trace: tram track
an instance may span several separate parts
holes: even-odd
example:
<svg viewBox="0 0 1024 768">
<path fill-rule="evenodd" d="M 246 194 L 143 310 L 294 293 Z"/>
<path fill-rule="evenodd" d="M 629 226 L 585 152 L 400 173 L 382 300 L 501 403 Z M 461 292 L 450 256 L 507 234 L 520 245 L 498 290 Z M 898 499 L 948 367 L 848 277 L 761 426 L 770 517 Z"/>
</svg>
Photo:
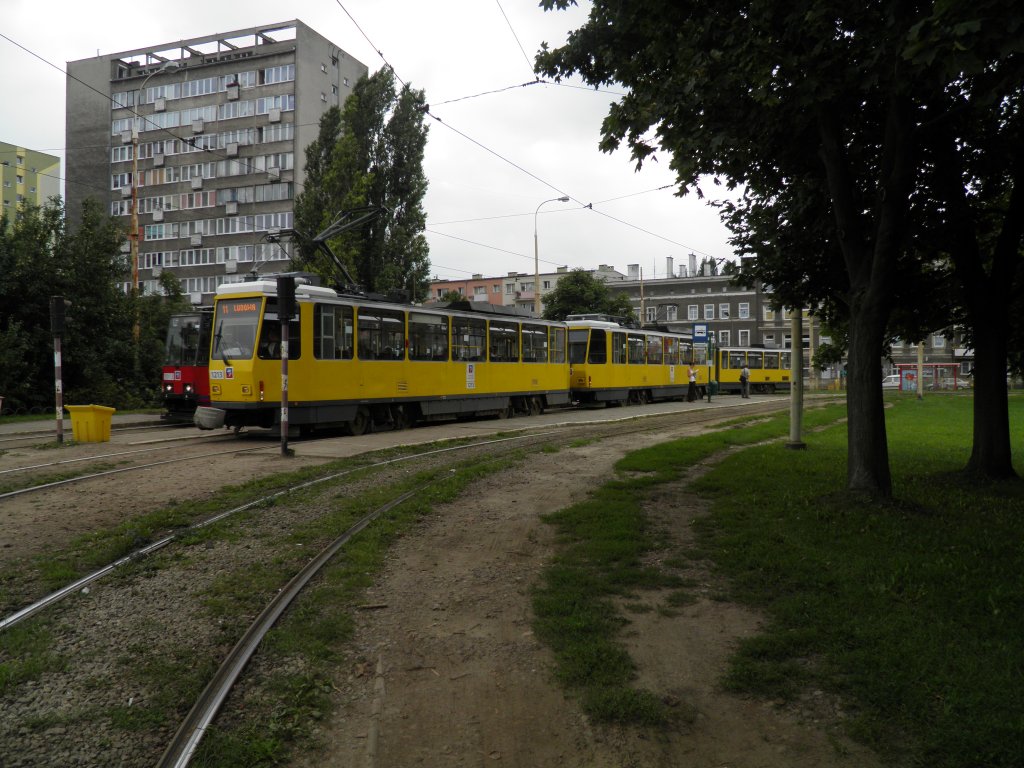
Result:
<svg viewBox="0 0 1024 768">
<path fill-rule="evenodd" d="M 346 469 L 270 494 L 263 495 L 242 506 L 221 512 L 195 525 L 204 527 L 240 511 L 260 506 L 278 505 L 284 496 L 319 485 L 330 488 L 330 481 L 338 481 L 354 473 L 363 473 L 365 487 L 387 486 L 387 481 L 372 479 L 381 471 L 402 464 L 443 466 L 448 455 L 463 454 L 481 460 L 497 460 L 516 452 L 538 451 L 547 445 L 561 449 L 580 440 L 599 441 L 605 438 L 663 431 L 672 419 L 678 419 L 678 414 L 642 420 L 640 412 L 624 414 L 628 420 L 601 425 L 575 423 L 555 425 L 539 429 L 521 428 L 528 430 L 522 434 L 415 453 Z M 186 766 L 201 735 L 205 732 L 230 689 L 230 682 L 217 682 L 195 705 L 193 712 L 175 736 L 160 765 Z M 229 669 L 217 672 L 214 680 L 234 682 L 241 673 L 247 659 L 258 645 L 261 637 L 285 608 L 276 600 L 269 604 L 237 644 L 240 655 L 232 652 L 226 663 Z M 394 496 L 348 529 L 339 540 L 332 541 L 310 564 L 329 561 L 344 543 L 357 534 L 374 518 L 406 500 L 414 491 L 396 492 Z M 730 419 L 734 414 L 726 412 L 692 411 L 686 414 L 685 424 L 696 428 L 709 422 Z M 172 542 L 174 536 L 165 541 L 154 542 L 118 563 L 111 564 L 97 579 L 111 572 L 119 565 L 135 562 Z M 84 582 L 68 586 L 60 599 L 83 591 Z M 756 416 L 760 412 L 778 411 L 778 406 L 763 410 L 745 409 L 743 415 Z M 60 601 L 55 601 L 28 615 L 34 615 Z M 294 591 L 290 582 L 282 593 Z M 14 625 L 0 623 L 0 630 Z M 301 585 L 294 589 L 296 595 L 301 589 Z M 301 582 L 308 581 L 309 574 Z"/>
</svg>

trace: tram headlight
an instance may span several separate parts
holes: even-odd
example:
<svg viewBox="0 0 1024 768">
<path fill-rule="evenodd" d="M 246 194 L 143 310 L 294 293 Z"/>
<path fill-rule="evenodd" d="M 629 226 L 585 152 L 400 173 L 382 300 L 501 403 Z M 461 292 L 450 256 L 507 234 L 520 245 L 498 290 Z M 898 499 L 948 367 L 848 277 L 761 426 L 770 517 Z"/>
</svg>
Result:
<svg viewBox="0 0 1024 768">
<path fill-rule="evenodd" d="M 174 392 L 173 391 L 173 385 L 171 384 L 165 384 L 164 387 L 164 391 L 168 393 Z"/>
<path fill-rule="evenodd" d="M 191 384 L 185 384 L 184 387 L 184 391 L 187 395 L 188 394 L 192 393 L 193 389 L 193 385 Z"/>
</svg>

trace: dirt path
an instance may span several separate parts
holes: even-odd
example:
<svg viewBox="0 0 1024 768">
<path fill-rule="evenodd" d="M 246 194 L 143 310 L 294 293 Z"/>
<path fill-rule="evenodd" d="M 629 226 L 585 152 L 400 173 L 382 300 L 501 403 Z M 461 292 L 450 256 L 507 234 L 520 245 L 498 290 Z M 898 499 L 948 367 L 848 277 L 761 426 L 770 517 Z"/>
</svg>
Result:
<svg viewBox="0 0 1024 768">
<path fill-rule="evenodd" d="M 712 598 L 721 588 L 701 563 L 687 575 L 701 584 L 699 600 L 684 608 L 660 612 L 658 593 L 640 597 L 652 610 L 631 613 L 625 640 L 640 669 L 638 683 L 679 707 L 678 725 L 657 735 L 626 729 L 611 729 L 588 723 L 573 700 L 552 681 L 552 655 L 532 635 L 529 591 L 553 553 L 552 532 L 540 516 L 571 504 L 608 477 L 615 460 L 629 450 L 683 433 L 609 440 L 530 458 L 524 465 L 481 482 L 459 503 L 441 509 L 393 549 L 386 570 L 367 596 L 350 664 L 336 678 L 338 713 L 319 730 L 323 748 L 293 760 L 293 768 L 320 766 L 524 766 L 741 768 L 798 768 L 879 765 L 875 757 L 842 736 L 835 707 L 812 693 L 800 707 L 787 709 L 721 692 L 717 683 L 738 640 L 757 631 L 759 617 L 744 608 Z M 705 511 L 682 485 L 664 491 L 651 510 L 655 520 L 683 544 L 691 534 L 690 523 Z"/>
</svg>

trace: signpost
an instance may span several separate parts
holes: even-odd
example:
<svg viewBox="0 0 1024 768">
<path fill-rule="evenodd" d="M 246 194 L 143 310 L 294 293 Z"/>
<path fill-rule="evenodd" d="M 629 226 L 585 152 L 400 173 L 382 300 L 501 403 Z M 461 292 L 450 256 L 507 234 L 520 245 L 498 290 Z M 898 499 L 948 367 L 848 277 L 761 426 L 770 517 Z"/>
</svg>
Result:
<svg viewBox="0 0 1024 768">
<path fill-rule="evenodd" d="M 289 339 L 290 321 L 295 313 L 295 278 L 291 275 L 277 276 L 278 312 L 278 317 L 281 327 L 280 331 L 281 347 L 281 406 L 280 421 L 281 443 L 281 455 L 287 457 L 295 454 L 288 446 L 289 419 L 288 414 L 288 381 Z"/>
</svg>

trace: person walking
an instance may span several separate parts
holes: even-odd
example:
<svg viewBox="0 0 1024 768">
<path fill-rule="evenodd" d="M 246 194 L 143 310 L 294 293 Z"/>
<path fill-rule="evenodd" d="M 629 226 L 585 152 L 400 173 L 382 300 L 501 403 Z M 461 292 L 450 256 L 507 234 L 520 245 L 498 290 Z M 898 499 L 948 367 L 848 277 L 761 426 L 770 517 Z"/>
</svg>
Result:
<svg viewBox="0 0 1024 768">
<path fill-rule="evenodd" d="M 750 370 L 745 363 L 740 373 L 741 397 L 749 399 L 750 395 Z"/>
</svg>

